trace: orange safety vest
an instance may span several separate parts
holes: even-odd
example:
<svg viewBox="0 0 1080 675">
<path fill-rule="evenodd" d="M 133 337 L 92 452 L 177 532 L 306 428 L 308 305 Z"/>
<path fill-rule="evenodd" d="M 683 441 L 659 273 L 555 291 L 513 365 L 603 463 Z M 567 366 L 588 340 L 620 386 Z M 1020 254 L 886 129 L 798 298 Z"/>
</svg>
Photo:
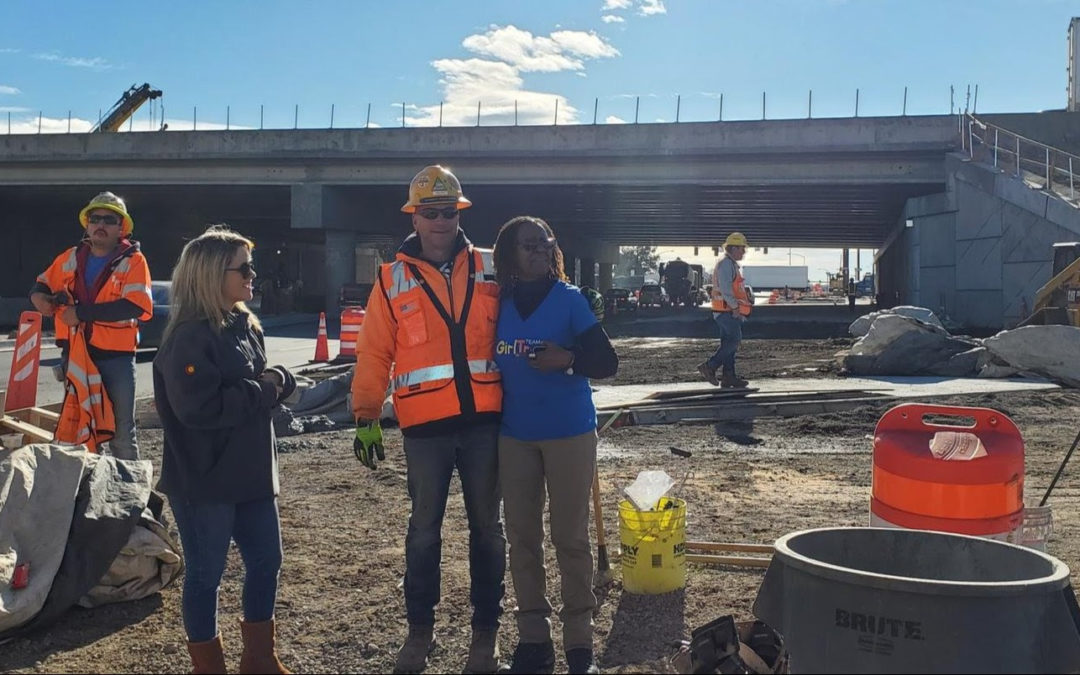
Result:
<svg viewBox="0 0 1080 675">
<path fill-rule="evenodd" d="M 748 293 L 746 289 L 744 279 L 741 273 L 741 267 L 736 263 L 735 267 L 736 271 L 736 276 L 733 283 L 733 293 L 738 303 L 737 311 L 740 315 L 747 316 L 751 313 L 752 307 Z M 728 305 L 719 290 L 718 280 L 714 277 L 713 281 L 712 298 L 712 310 L 715 312 L 730 312 L 733 308 Z"/>
<path fill-rule="evenodd" d="M 96 285 L 98 290 L 94 299 L 95 304 L 124 299 L 133 303 L 144 311 L 138 318 L 113 322 L 95 321 L 89 323 L 88 338 L 89 346 L 108 351 L 135 353 L 138 336 L 138 321 L 151 319 L 153 306 L 148 265 L 137 244 L 122 240 L 120 246 L 128 245 L 118 256 L 108 263 Z M 60 254 L 46 270 L 37 277 L 38 282 L 48 287 L 54 293 L 65 290 L 73 300 L 77 298 L 80 247 L 76 246 Z M 58 307 L 54 316 L 57 343 L 69 341 L 71 329 L 59 319 L 64 307 Z"/>
<path fill-rule="evenodd" d="M 485 269 L 482 254 L 467 243 L 455 256 L 450 283 L 433 264 L 399 251 L 395 262 L 381 265 L 357 344 L 357 364 L 352 385 L 353 413 L 358 418 L 379 419 L 388 383 L 390 382 L 396 414 L 403 429 L 464 415 L 501 412 L 502 395 L 501 376 L 493 359 L 499 298 L 493 270 Z"/>
<path fill-rule="evenodd" d="M 115 433 L 115 422 L 112 404 L 102 382 L 100 374 L 89 355 L 84 332 L 77 327 L 70 334 L 70 347 L 66 375 L 65 394 L 54 437 L 55 442 L 77 445 L 85 444 L 89 452 L 98 453 L 101 444 L 112 439 Z"/>
</svg>

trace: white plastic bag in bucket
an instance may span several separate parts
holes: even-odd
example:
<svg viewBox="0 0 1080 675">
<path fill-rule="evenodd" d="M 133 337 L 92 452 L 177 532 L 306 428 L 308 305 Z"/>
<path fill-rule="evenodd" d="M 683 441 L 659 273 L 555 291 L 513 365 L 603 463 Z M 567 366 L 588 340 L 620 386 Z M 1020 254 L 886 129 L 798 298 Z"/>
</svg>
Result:
<svg viewBox="0 0 1080 675">
<path fill-rule="evenodd" d="M 643 511 L 655 510 L 658 502 L 671 488 L 674 484 L 674 480 L 665 472 L 661 470 L 640 471 L 634 482 L 624 488 L 624 492 L 637 509 Z"/>
</svg>

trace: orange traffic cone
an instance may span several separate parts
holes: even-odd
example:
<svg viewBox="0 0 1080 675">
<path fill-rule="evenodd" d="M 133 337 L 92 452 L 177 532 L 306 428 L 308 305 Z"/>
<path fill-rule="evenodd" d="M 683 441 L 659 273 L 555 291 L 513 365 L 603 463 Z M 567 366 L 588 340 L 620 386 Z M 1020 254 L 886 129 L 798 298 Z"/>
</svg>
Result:
<svg viewBox="0 0 1080 675">
<path fill-rule="evenodd" d="M 316 349 L 312 362 L 328 362 L 330 359 L 329 354 L 325 312 L 320 312 Z"/>
</svg>

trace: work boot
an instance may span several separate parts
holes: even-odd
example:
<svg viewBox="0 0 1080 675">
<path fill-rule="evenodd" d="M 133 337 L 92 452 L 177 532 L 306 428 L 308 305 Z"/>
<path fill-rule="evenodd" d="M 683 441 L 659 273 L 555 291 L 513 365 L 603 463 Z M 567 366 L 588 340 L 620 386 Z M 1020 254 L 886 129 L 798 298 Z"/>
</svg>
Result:
<svg viewBox="0 0 1080 675">
<path fill-rule="evenodd" d="M 436 641 L 432 626 L 410 626 L 407 638 L 398 652 L 393 672 L 397 674 L 420 673 L 426 668 L 428 655 L 436 648 Z"/>
<path fill-rule="evenodd" d="M 568 650 L 565 654 L 568 667 L 568 672 L 572 675 L 578 674 L 587 675 L 595 675 L 600 673 L 599 668 L 595 662 L 592 649 L 588 648 L 576 648 Z"/>
<path fill-rule="evenodd" d="M 223 651 L 222 635 L 218 634 L 214 639 L 202 642 L 187 642 L 187 647 L 192 663 L 192 673 L 198 675 L 225 674 L 227 671 Z"/>
<path fill-rule="evenodd" d="M 291 673 L 280 661 L 276 655 L 275 642 L 275 623 L 273 618 L 262 622 L 240 622 L 243 644 L 243 649 L 238 672 L 242 674 L 286 674 Z"/>
<path fill-rule="evenodd" d="M 499 651 L 497 641 L 497 629 L 478 629 L 474 628 L 467 661 L 463 670 L 464 674 L 487 674 L 499 672 L 501 665 L 499 661 Z"/>
<path fill-rule="evenodd" d="M 533 673 L 545 675 L 553 673 L 555 663 L 554 644 L 550 641 L 539 643 L 519 643 L 515 649 L 510 666 L 506 672 L 514 674 L 526 674 Z"/>
<path fill-rule="evenodd" d="M 700 363 L 697 367 L 698 371 L 704 379 L 714 386 L 719 386 L 720 382 L 716 376 L 716 369 L 711 366 L 708 361 Z"/>
<path fill-rule="evenodd" d="M 721 378 L 720 385 L 723 388 L 744 388 L 748 386 L 749 382 L 745 379 L 737 377 L 734 373 L 724 373 Z"/>
</svg>

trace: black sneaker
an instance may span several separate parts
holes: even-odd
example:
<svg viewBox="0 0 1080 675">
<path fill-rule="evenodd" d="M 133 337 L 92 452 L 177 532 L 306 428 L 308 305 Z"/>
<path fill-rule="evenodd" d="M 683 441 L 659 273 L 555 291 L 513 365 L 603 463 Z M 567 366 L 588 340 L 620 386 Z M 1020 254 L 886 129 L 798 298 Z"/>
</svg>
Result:
<svg viewBox="0 0 1080 675">
<path fill-rule="evenodd" d="M 509 669 L 501 672 L 517 674 L 523 674 L 534 673 L 547 675 L 553 673 L 555 664 L 555 655 L 552 641 L 540 643 L 518 643 L 514 651 Z"/>
<path fill-rule="evenodd" d="M 594 660 L 593 651 L 588 648 L 574 648 L 565 653 L 569 674 L 583 674 L 592 675 L 600 673 L 600 669 Z"/>
</svg>

